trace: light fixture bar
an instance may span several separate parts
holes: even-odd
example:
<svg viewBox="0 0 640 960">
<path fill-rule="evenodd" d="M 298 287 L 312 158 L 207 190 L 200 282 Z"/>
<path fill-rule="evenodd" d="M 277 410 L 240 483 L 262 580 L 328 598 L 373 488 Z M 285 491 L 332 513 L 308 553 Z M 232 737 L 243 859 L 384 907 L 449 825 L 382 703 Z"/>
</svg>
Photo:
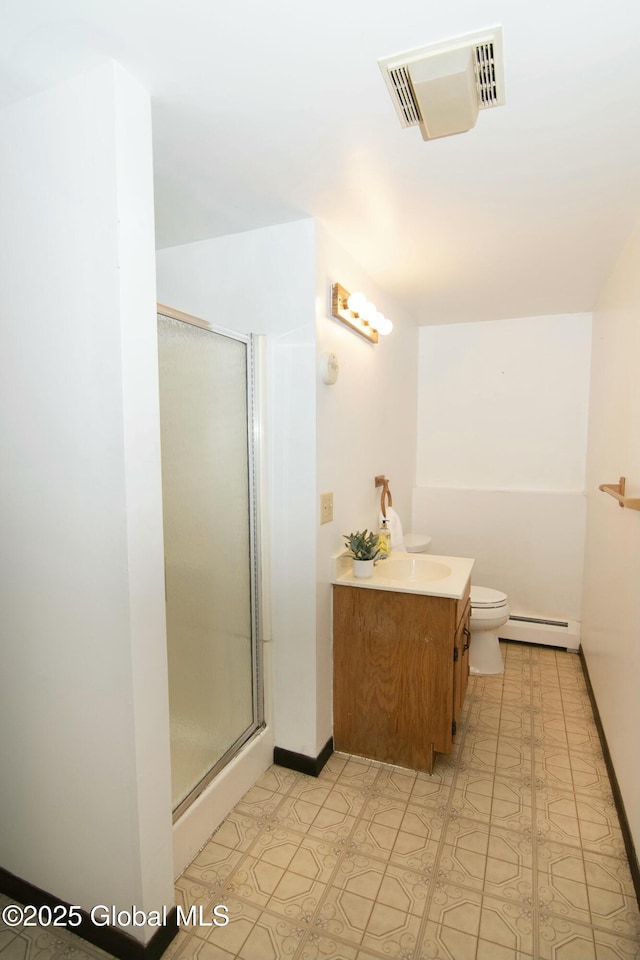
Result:
<svg viewBox="0 0 640 960">
<path fill-rule="evenodd" d="M 349 309 L 347 304 L 350 294 L 346 289 L 336 282 L 331 285 L 331 315 L 345 324 L 368 341 L 373 343 L 377 343 L 379 339 L 378 332 L 371 327 L 368 322 Z"/>
</svg>

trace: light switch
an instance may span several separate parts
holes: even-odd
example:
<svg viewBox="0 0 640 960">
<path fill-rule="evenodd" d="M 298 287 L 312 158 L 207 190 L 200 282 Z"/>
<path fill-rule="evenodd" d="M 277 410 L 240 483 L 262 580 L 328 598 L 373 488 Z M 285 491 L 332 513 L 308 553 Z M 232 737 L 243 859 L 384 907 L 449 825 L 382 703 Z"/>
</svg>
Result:
<svg viewBox="0 0 640 960">
<path fill-rule="evenodd" d="M 323 493 L 320 496 L 320 525 L 333 521 L 333 492 Z"/>
</svg>

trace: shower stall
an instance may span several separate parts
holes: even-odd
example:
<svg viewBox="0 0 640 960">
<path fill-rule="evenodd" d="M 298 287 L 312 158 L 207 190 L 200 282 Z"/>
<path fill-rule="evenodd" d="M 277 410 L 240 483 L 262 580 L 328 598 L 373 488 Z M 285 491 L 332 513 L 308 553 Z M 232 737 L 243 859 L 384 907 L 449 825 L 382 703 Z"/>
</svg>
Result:
<svg viewBox="0 0 640 960">
<path fill-rule="evenodd" d="M 259 636 L 256 435 L 255 374 L 254 344 L 251 337 L 219 329 L 183 313 L 159 306 L 158 321 L 159 366 L 166 599 L 173 809 L 176 820 L 263 724 L 263 702 Z"/>
</svg>

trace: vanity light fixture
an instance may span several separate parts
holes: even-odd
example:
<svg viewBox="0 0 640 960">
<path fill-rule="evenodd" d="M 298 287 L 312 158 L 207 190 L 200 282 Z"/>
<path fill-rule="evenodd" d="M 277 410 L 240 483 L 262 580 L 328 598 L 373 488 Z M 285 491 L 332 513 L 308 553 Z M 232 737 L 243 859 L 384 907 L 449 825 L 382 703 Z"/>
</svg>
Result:
<svg viewBox="0 0 640 960">
<path fill-rule="evenodd" d="M 367 300 L 363 293 L 357 292 L 351 294 L 337 282 L 331 285 L 331 315 L 345 324 L 372 343 L 377 343 L 380 335 L 387 335 L 392 331 L 393 325 L 391 321 L 378 311 L 375 305 Z"/>
</svg>

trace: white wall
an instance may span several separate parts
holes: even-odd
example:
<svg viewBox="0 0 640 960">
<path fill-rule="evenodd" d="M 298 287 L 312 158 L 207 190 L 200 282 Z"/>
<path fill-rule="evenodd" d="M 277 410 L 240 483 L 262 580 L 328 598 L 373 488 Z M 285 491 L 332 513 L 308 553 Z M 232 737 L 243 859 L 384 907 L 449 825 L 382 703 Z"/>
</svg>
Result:
<svg viewBox="0 0 640 960">
<path fill-rule="evenodd" d="M 276 746 L 315 756 L 316 734 L 315 646 L 315 553 L 313 547 L 315 536 L 315 473 L 316 467 L 314 281 L 314 224 L 307 220 L 157 251 L 158 301 L 204 319 L 215 325 L 246 333 L 268 334 L 267 364 L 268 390 L 267 429 L 268 433 L 271 543 L 272 623 L 274 674 L 274 729 Z"/>
<path fill-rule="evenodd" d="M 0 114 L 0 180 L 7 186 L 0 199 L 0 287 L 3 293 L 0 431 L 4 446 L 0 476 L 4 544 L 0 579 L 3 661 L 0 696 L 3 736 L 0 745 L 0 864 L 19 877 L 87 910 L 97 904 L 154 909 L 173 905 L 168 712 L 164 610 L 156 336 L 150 103 L 147 93 L 115 64 L 105 66 L 8 108 Z M 131 935 L 146 941 L 154 930 L 136 928 Z"/>
<path fill-rule="evenodd" d="M 627 495 L 640 498 L 640 381 L 637 370 L 640 353 L 640 224 L 622 253 L 603 290 L 594 315 L 593 350 L 587 467 L 588 524 L 585 555 L 584 602 L 582 644 L 597 703 L 636 847 L 640 850 L 640 699 L 637 694 L 640 669 L 640 512 L 620 508 L 613 499 L 597 489 L 601 483 L 616 483 L 621 475 L 627 478 Z"/>
<path fill-rule="evenodd" d="M 318 225 L 316 309 L 318 359 L 323 352 L 335 352 L 341 367 L 336 385 L 324 385 L 316 367 L 317 401 L 317 492 L 314 510 L 317 534 L 317 624 L 318 750 L 325 744 L 332 731 L 332 671 L 330 574 L 329 557 L 344 546 L 343 534 L 364 528 L 377 530 L 381 490 L 375 488 L 374 477 L 381 474 L 388 476 L 394 504 L 407 533 L 410 529 L 411 493 L 415 471 L 415 446 L 417 379 L 417 328 L 411 318 L 387 295 L 331 237 Z M 394 331 L 374 345 L 329 316 L 330 283 L 335 280 L 351 292 L 362 290 L 394 323 Z M 334 522 L 319 526 L 319 497 L 322 492 L 334 493 Z"/>
<path fill-rule="evenodd" d="M 267 334 L 268 343 L 271 559 L 271 578 L 275 745 L 308 756 L 316 756 L 332 734 L 332 693 L 329 564 L 330 554 L 343 545 L 341 534 L 355 527 L 377 525 L 380 491 L 374 488 L 374 475 L 385 472 L 391 478 L 395 507 L 408 518 L 415 457 L 415 327 L 313 220 L 302 221 L 157 251 L 158 301 L 232 329 Z M 374 348 L 328 316 L 329 280 L 335 278 L 345 285 L 360 285 L 397 324 L 394 334 Z M 342 368 L 337 386 L 328 388 L 320 382 L 317 355 L 324 350 L 337 351 Z M 334 522 L 319 527 L 319 492 L 334 491 Z"/>
<path fill-rule="evenodd" d="M 424 327 L 420 330 L 417 475 L 417 485 L 487 489 L 583 491 L 584 486 L 589 370 L 591 314 L 576 314 Z"/>
<path fill-rule="evenodd" d="M 589 376 L 591 315 L 579 314 L 421 327 L 419 342 L 417 485 L 413 495 L 412 526 L 432 536 L 431 552 L 476 557 L 473 580 L 507 592 L 513 614 L 580 620 L 584 534 L 584 484 Z"/>
</svg>

